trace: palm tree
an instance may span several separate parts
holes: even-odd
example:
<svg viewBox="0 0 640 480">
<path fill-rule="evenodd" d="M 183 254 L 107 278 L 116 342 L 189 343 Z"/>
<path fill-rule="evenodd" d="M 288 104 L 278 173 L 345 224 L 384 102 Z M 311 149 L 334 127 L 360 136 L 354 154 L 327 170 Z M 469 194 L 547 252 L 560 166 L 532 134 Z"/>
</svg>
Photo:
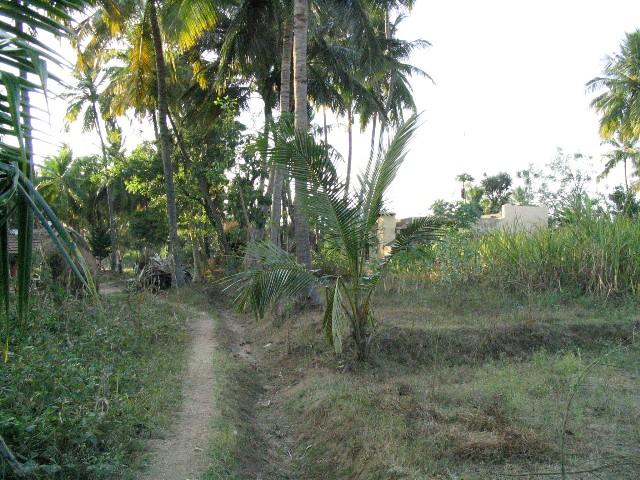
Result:
<svg viewBox="0 0 640 480">
<path fill-rule="evenodd" d="M 297 133 L 306 135 L 309 127 L 307 89 L 307 50 L 308 28 L 308 0 L 294 0 L 293 39 L 293 58 L 294 62 L 293 77 L 295 106 L 294 113 L 294 125 Z M 310 233 L 307 219 L 303 212 L 301 202 L 303 192 L 305 188 L 304 179 L 299 179 L 295 182 L 294 219 L 294 235 L 296 247 L 296 257 L 299 262 L 309 268 L 311 267 L 311 248 L 309 235 Z"/>
<path fill-rule="evenodd" d="M 630 160 L 637 173 L 640 163 L 640 152 L 634 141 L 625 140 L 618 134 L 616 139 L 615 137 L 605 142 L 613 148 L 603 156 L 606 160 L 604 169 L 598 178 L 601 179 L 607 176 L 618 164 L 622 163 L 624 167 L 624 172 L 625 190 L 627 194 L 629 193 L 628 172 L 627 164 Z"/>
<path fill-rule="evenodd" d="M 130 35 L 130 41 L 136 48 L 130 49 L 131 74 L 140 80 L 127 86 L 119 86 L 128 94 L 134 93 L 140 96 L 141 88 L 148 86 L 149 69 L 155 65 L 155 94 L 139 98 L 135 108 L 149 105 L 148 97 L 156 98 L 151 115 L 157 125 L 159 148 L 163 164 L 167 204 L 167 216 L 169 228 L 169 247 L 173 259 L 175 284 L 179 287 L 184 284 L 179 238 L 177 228 L 178 211 L 176 201 L 174 178 L 174 169 L 171 158 L 172 140 L 168 125 L 168 110 L 169 94 L 167 84 L 168 70 L 165 56 L 175 49 L 183 51 L 193 47 L 204 33 L 214 28 L 218 18 L 218 13 L 213 3 L 207 0 L 178 0 L 160 3 L 155 0 L 116 0 L 104 3 L 100 14 L 94 14 L 85 26 L 85 30 L 98 32 L 89 44 L 89 54 L 99 55 L 109 43 Z"/>
<path fill-rule="evenodd" d="M 627 33 L 618 53 L 608 57 L 602 76 L 596 77 L 587 83 L 588 89 L 595 91 L 605 90 L 592 100 L 591 105 L 601 115 L 600 124 L 600 135 L 605 140 L 609 140 L 617 133 L 625 140 L 633 141 L 640 139 L 640 75 L 640 29 L 633 32 Z"/>
<path fill-rule="evenodd" d="M 328 164 L 327 151 L 323 145 L 316 145 L 310 137 L 297 132 L 295 146 L 296 152 L 291 157 L 288 167 L 296 180 L 300 180 L 300 204 L 306 213 L 320 219 L 325 237 L 340 249 L 347 265 L 345 274 L 335 276 L 323 275 L 310 269 L 283 250 L 268 242 L 250 244 L 249 253 L 257 259 L 253 266 L 242 272 L 228 278 L 227 289 L 235 292 L 235 303 L 240 309 L 253 312 L 259 317 L 263 317 L 267 309 L 285 297 L 295 297 L 318 285 L 325 287 L 326 299 L 323 327 L 329 341 L 339 353 L 349 325 L 359 360 L 364 360 L 368 357 L 375 321 L 371 303 L 372 296 L 387 267 L 399 252 L 407 250 L 417 243 L 430 243 L 440 236 L 442 222 L 430 217 L 415 219 L 396 236 L 389 256 L 379 263 L 369 261 L 369 253 L 376 243 L 377 220 L 384 209 L 384 197 L 405 157 L 408 144 L 417 126 L 417 116 L 412 116 L 397 132 L 387 151 L 369 163 L 366 169 L 359 178 L 359 188 L 356 194 L 345 198 L 342 184 L 324 168 Z"/>
<path fill-rule="evenodd" d="M 78 81 L 74 88 L 72 93 L 66 96 L 69 103 L 67 111 L 67 122 L 74 122 L 84 109 L 83 122 L 83 131 L 97 131 L 101 147 L 103 169 L 106 174 L 109 167 L 109 161 L 105 139 L 100 121 L 102 117 L 98 103 L 100 98 L 98 91 L 99 87 L 106 80 L 106 76 L 101 74 L 95 58 L 91 62 L 78 51 L 77 71 Z M 105 189 L 107 200 L 110 243 L 111 247 L 110 262 L 112 271 L 116 271 L 117 265 L 117 254 L 118 250 L 113 198 L 110 182 L 107 178 Z"/>
<path fill-rule="evenodd" d="M 280 76 L 280 113 L 282 119 L 291 113 L 291 74 L 293 47 L 293 39 L 292 22 L 288 19 L 283 23 L 282 46 Z M 284 176 L 279 165 L 273 166 L 270 182 L 271 190 L 271 216 L 270 237 L 273 244 L 280 246 L 280 227 L 282 216 L 282 195 Z"/>
<path fill-rule="evenodd" d="M 462 184 L 461 191 L 461 198 L 462 198 L 465 203 L 466 201 L 466 190 L 467 184 L 472 182 L 474 181 L 474 177 L 467 173 L 463 173 L 456 176 L 456 181 L 460 182 Z"/>
<path fill-rule="evenodd" d="M 270 129 L 273 122 L 273 110 L 277 102 L 278 81 L 285 77 L 284 88 L 280 90 L 280 111 L 288 113 L 290 109 L 290 89 L 292 36 L 290 15 L 283 16 L 283 6 L 281 0 L 242 0 L 236 9 L 231 9 L 227 23 L 222 29 L 224 33 L 223 42 L 219 47 L 220 57 L 217 63 L 217 84 L 239 76 L 244 81 L 251 79 L 264 102 L 264 139 L 268 143 Z M 260 207 L 265 218 L 270 215 L 271 219 L 270 235 L 273 242 L 280 244 L 281 201 L 283 177 L 282 172 L 266 164 L 262 166 L 264 173 L 260 180 L 262 193 L 264 185 L 267 181 L 265 195 L 271 202 L 271 209 L 266 203 Z M 264 229 L 260 226 L 256 231 L 256 238 L 264 238 Z M 278 55 L 279 42 L 282 43 L 282 55 Z"/>
<path fill-rule="evenodd" d="M 81 182 L 79 172 L 76 166 L 71 149 L 68 145 L 64 145 L 56 155 L 45 158 L 37 180 L 37 189 L 50 206 L 74 228 L 78 229 L 80 220 L 79 213 L 83 206 L 82 195 L 79 189 Z"/>
<path fill-rule="evenodd" d="M 176 287 L 182 287 L 185 281 L 181 257 L 181 251 L 177 227 L 177 209 L 175 193 L 173 166 L 171 158 L 172 142 L 167 122 L 168 110 L 168 93 L 166 83 L 167 72 L 165 62 L 162 37 L 159 25 L 155 0 L 149 0 L 148 7 L 155 57 L 157 88 L 157 121 L 159 136 L 159 144 L 164 173 L 167 202 L 167 212 L 169 224 L 169 246 L 173 258 L 175 283 Z"/>
</svg>

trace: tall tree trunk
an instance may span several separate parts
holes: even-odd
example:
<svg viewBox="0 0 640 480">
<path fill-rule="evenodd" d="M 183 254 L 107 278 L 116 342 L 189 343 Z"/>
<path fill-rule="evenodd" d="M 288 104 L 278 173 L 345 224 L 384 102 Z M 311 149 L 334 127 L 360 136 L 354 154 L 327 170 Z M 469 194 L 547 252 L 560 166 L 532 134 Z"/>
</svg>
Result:
<svg viewBox="0 0 640 480">
<path fill-rule="evenodd" d="M 224 221 L 220 210 L 211 197 L 210 190 L 210 186 L 208 180 L 202 175 L 198 175 L 198 187 L 204 202 L 205 212 L 206 216 L 213 226 L 217 234 L 219 243 L 225 257 L 229 255 L 230 249 L 224 231 Z"/>
<path fill-rule="evenodd" d="M 283 113 L 289 113 L 291 110 L 291 71 L 293 40 L 291 24 L 290 20 L 285 20 L 283 27 L 283 44 L 281 64 L 280 107 L 281 119 Z M 271 213 L 270 239 L 275 245 L 280 246 L 280 228 L 282 213 L 282 188 L 284 175 L 281 168 L 276 164 L 274 167 Z"/>
<path fill-rule="evenodd" d="M 275 177 L 275 169 L 273 166 L 269 167 L 268 158 L 265 154 L 265 158 L 261 160 L 265 163 L 263 168 L 268 172 L 268 182 L 266 192 L 264 190 L 265 180 L 266 182 L 265 173 L 261 174 L 260 183 L 260 194 L 269 199 L 272 200 Z M 272 122 L 272 107 L 269 103 L 266 96 L 264 96 L 264 117 L 265 122 L 264 133 L 267 148 L 269 145 L 269 129 Z M 265 224 L 259 224 L 255 230 L 255 239 L 259 241 L 263 240 L 265 236 Z M 263 202 L 260 207 L 262 220 L 266 222 L 266 220 L 269 215 L 269 205 Z"/>
<path fill-rule="evenodd" d="M 157 82 L 158 127 L 160 140 L 160 151 L 163 164 L 167 202 L 167 211 L 169 227 L 169 246 L 173 258 L 175 285 L 181 288 L 184 284 L 184 277 L 177 226 L 177 209 L 171 157 L 171 139 L 167 123 L 168 103 L 166 83 L 166 71 L 161 34 L 158 22 L 155 0 L 149 0 L 149 15 L 154 46 Z"/>
<path fill-rule="evenodd" d="M 328 152 L 328 136 L 327 117 L 327 109 L 326 105 L 323 105 L 323 131 L 325 147 Z"/>
<path fill-rule="evenodd" d="M 111 272 L 115 272 L 117 269 L 117 235 L 114 214 L 114 205 L 110 182 L 107 178 L 106 189 L 107 200 L 111 250 L 110 259 Z M 92 105 L 95 121 L 96 130 L 99 136 L 103 159 L 103 166 L 106 172 L 108 166 L 108 158 L 106 146 L 101 126 L 99 120 L 99 115 L 98 108 L 95 101 L 92 101 Z"/>
<path fill-rule="evenodd" d="M 628 198 L 629 190 L 628 180 L 627 167 L 627 160 L 628 159 L 624 158 L 624 172 L 625 190 Z"/>
<path fill-rule="evenodd" d="M 307 96 L 307 47 L 308 25 L 308 0 L 294 0 L 294 45 L 293 49 L 294 63 L 295 130 L 306 133 L 308 129 Z M 308 223 L 302 207 L 302 196 L 303 186 L 296 180 L 295 184 L 294 215 L 295 228 L 294 235 L 296 246 L 296 257 L 298 261 L 309 268 L 311 267 L 311 254 Z"/>
<path fill-rule="evenodd" d="M 375 141 L 376 135 L 377 119 L 377 115 L 378 114 L 374 113 L 372 121 L 372 133 L 371 137 L 370 154 L 370 162 L 373 158 L 375 153 Z"/>
<path fill-rule="evenodd" d="M 345 190 L 344 194 L 345 198 L 348 197 L 350 185 L 351 172 L 352 166 L 352 154 L 353 132 L 353 116 L 352 107 L 350 104 L 347 113 L 348 141 L 348 145 L 347 168 L 345 186 Z"/>
<path fill-rule="evenodd" d="M 25 317 L 24 308 L 27 307 L 31 283 L 34 218 L 33 210 L 29 206 L 26 198 L 20 197 L 18 202 L 23 207 L 19 209 L 17 221 L 18 231 L 18 273 L 18 278 L 16 284 L 19 296 L 23 296 L 27 302 L 18 302 L 18 318 L 21 322 Z M 22 118 L 25 140 L 24 145 L 27 163 L 20 166 L 22 173 L 29 179 L 33 179 L 34 175 L 33 140 L 33 132 L 31 120 L 31 108 L 29 92 L 23 89 L 21 93 L 23 105 L 19 110 L 23 115 L 18 120 Z M 28 81 L 28 72 L 20 67 L 19 72 L 20 79 Z M 2 227 L 3 232 L 0 236 L 7 240 L 7 221 Z M 20 32 L 24 31 L 22 21 L 16 21 L 16 29 Z M 8 309 L 9 300 L 5 298 L 5 304 Z M 7 271 L 2 274 L 8 279 Z M 24 287 L 25 291 L 19 291 Z"/>
<path fill-rule="evenodd" d="M 391 109 L 393 97 L 393 90 L 395 82 L 395 73 L 391 71 L 388 87 L 387 98 L 385 104 L 385 115 L 388 116 Z M 384 135 L 389 123 L 386 117 L 381 116 L 380 121 L 380 130 L 378 150 L 380 153 L 383 148 Z M 385 9 L 384 21 L 385 33 L 385 39 L 390 40 L 392 36 L 391 32 L 390 13 L 390 6 Z"/>
</svg>

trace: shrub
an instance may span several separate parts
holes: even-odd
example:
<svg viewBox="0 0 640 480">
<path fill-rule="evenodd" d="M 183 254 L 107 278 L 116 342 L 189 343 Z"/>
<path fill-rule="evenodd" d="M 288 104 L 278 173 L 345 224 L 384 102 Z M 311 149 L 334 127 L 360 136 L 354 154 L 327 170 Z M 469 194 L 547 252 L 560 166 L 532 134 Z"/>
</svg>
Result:
<svg viewBox="0 0 640 480">
<path fill-rule="evenodd" d="M 457 284 L 485 282 L 493 286 L 523 291 L 550 289 L 604 297 L 630 294 L 637 295 L 640 284 L 640 224 L 623 216 L 612 218 L 587 214 L 574 218 L 569 222 L 552 229 L 542 229 L 531 232 L 508 230 L 497 230 L 483 234 L 468 232 L 453 232 L 440 244 L 434 246 L 434 259 L 430 266 L 433 270 L 433 277 L 439 282 Z M 413 269 L 424 269 L 424 263 L 417 262 Z"/>
<path fill-rule="evenodd" d="M 143 445 L 143 441 L 162 425 L 163 413 L 176 406 L 179 399 L 179 378 L 182 371 L 182 354 L 187 337 L 183 319 L 172 314 L 166 304 L 146 294 L 105 300 L 100 304 L 94 304 L 64 296 L 39 293 L 35 296 L 28 320 L 13 331 L 10 360 L 0 366 L 0 434 L 21 461 L 39 465 L 37 472 L 47 478 L 75 479 L 125 478 Z M 0 479 L 8 474 L 5 464 L 0 463 Z"/>
</svg>

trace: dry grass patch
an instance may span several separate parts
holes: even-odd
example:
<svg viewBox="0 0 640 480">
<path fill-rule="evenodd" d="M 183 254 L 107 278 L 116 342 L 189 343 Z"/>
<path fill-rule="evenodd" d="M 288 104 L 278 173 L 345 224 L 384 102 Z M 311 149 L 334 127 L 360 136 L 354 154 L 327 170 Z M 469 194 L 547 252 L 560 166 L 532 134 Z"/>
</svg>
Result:
<svg viewBox="0 0 640 480">
<path fill-rule="evenodd" d="M 588 304 L 576 300 L 575 311 L 564 305 L 553 322 L 489 321 L 491 310 L 504 308 L 495 303 L 487 306 L 483 318 L 472 325 L 461 326 L 463 319 L 451 310 L 448 324 L 407 328 L 406 322 L 384 318 L 371 363 L 362 365 L 353 362 L 351 352 L 335 357 L 320 334 L 321 314 L 312 311 L 295 317 L 295 323 L 266 321 L 256 324 L 253 334 L 255 351 L 270 377 L 272 418 L 292 437 L 295 478 L 308 479 L 477 479 L 504 478 L 508 474 L 559 470 L 561 427 L 566 404 L 574 381 L 594 359 L 608 351 L 614 351 L 588 375 L 572 406 L 566 440 L 566 458 L 571 468 L 595 467 L 606 461 L 620 464 L 598 473 L 601 478 L 637 479 L 640 467 L 625 460 L 632 457 L 640 441 L 639 346 L 632 344 L 637 324 L 624 303 L 610 310 L 614 322 L 605 322 L 598 306 L 590 316 Z M 397 299 L 378 297 L 377 313 L 394 311 Z M 414 310 L 419 311 L 425 304 L 414 298 Z M 445 319 L 447 309 L 440 304 L 434 308 L 441 308 Z M 598 478 L 584 474 L 581 478 Z"/>
</svg>

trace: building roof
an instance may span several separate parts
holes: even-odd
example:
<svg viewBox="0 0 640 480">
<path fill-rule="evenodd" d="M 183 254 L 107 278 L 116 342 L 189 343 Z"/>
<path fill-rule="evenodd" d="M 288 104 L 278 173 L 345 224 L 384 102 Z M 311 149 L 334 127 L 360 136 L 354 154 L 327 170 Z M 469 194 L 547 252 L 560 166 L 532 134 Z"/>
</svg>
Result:
<svg viewBox="0 0 640 480">
<path fill-rule="evenodd" d="M 34 250 L 36 249 L 48 247 L 51 243 L 51 241 L 47 232 L 45 229 L 36 224 L 36 228 L 34 228 L 33 235 L 32 245 Z M 8 237 L 8 253 L 11 255 L 16 255 L 18 252 L 18 233 L 17 229 L 10 229 Z"/>
</svg>

